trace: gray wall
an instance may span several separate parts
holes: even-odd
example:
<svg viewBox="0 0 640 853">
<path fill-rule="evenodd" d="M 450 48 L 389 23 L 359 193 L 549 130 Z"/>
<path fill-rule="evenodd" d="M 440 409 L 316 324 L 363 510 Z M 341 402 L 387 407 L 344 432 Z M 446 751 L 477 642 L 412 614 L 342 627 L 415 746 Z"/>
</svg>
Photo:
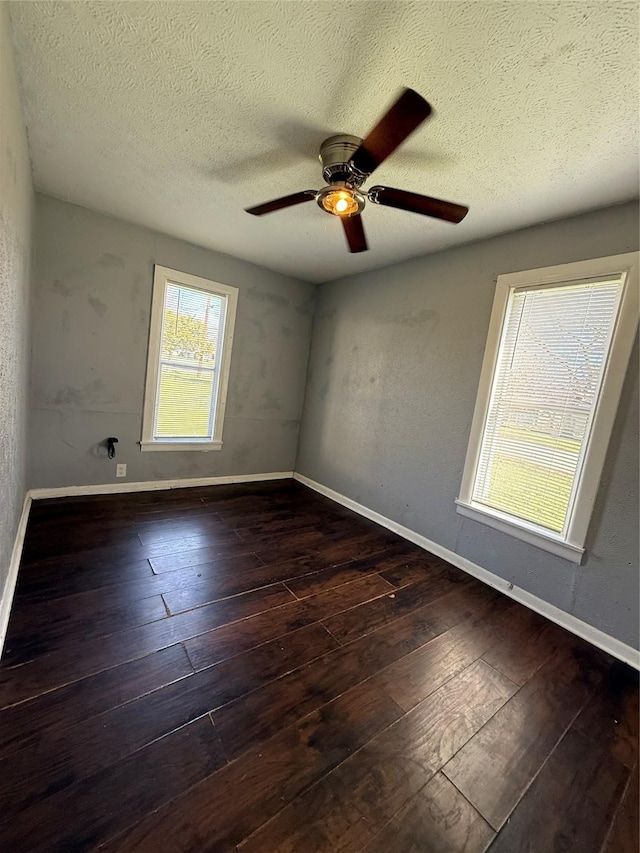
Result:
<svg viewBox="0 0 640 853">
<path fill-rule="evenodd" d="M 628 204 L 544 225 L 322 285 L 317 306 L 297 471 L 412 529 L 630 645 L 638 647 L 638 346 L 632 357 L 588 539 L 584 565 L 577 566 L 457 514 L 453 500 L 458 497 L 497 275 L 638 249 L 638 205 Z"/>
<path fill-rule="evenodd" d="M 115 482 L 115 461 L 107 460 L 99 444 L 109 435 L 118 436 L 117 462 L 126 462 L 128 482 L 293 470 L 302 407 L 316 287 L 223 255 L 42 195 L 36 195 L 35 256 L 28 480 L 30 487 L 77 485 Z M 240 288 L 222 451 L 141 452 L 139 448 L 154 262 Z"/>
<path fill-rule="evenodd" d="M 8 8 L 7 3 L 0 3 L 0 594 L 4 588 L 26 489 L 25 480 L 28 345 L 28 293 L 33 193 L 26 135 L 19 98 L 13 59 Z"/>
</svg>

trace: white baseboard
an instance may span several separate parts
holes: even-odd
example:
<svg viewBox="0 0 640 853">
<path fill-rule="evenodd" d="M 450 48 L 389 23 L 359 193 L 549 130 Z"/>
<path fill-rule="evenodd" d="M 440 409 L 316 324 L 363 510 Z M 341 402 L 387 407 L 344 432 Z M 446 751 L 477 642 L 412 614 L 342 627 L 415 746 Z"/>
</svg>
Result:
<svg viewBox="0 0 640 853">
<path fill-rule="evenodd" d="M 29 495 L 33 500 L 74 496 L 112 494 L 219 485 L 228 484 L 258 482 L 293 478 L 293 471 L 273 472 L 255 474 L 232 475 L 212 477 L 134 482 L 129 482 L 47 488 L 37 488 L 29 490 Z"/>
<path fill-rule="evenodd" d="M 296 472 L 293 476 L 296 480 L 323 495 L 388 529 L 420 547 L 434 554 L 552 621 L 636 669 L 640 670 L 640 651 L 624 643 L 523 589 L 515 586 L 499 576 L 412 530 L 307 477 Z"/>
<path fill-rule="evenodd" d="M 9 566 L 9 571 L 5 583 L 0 602 L 0 655 L 1 657 L 8 626 L 10 613 L 16 586 L 29 514 L 32 500 L 28 492 L 24 501 L 23 508 L 17 530 Z"/>
</svg>

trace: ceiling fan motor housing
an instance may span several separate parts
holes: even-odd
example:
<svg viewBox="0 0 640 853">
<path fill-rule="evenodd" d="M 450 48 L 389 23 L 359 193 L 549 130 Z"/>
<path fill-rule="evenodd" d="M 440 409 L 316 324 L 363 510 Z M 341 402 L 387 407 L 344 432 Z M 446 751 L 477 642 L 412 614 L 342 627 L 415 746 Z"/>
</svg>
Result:
<svg viewBox="0 0 640 853">
<path fill-rule="evenodd" d="M 329 137 L 321 144 L 319 158 L 322 165 L 322 176 L 328 185 L 336 182 L 347 183 L 358 188 L 365 181 L 365 176 L 354 171 L 350 164 L 351 158 L 362 143 L 362 139 L 356 136 L 345 134 L 340 134 Z"/>
<path fill-rule="evenodd" d="M 309 189 L 284 196 L 246 209 L 249 214 L 259 216 L 314 200 L 323 211 L 340 219 L 350 252 L 357 253 L 367 250 L 368 246 L 361 215 L 367 200 L 380 205 L 419 214 L 454 223 L 460 222 L 468 212 L 468 207 L 416 193 L 384 186 L 375 186 L 366 191 L 361 188 L 372 174 L 432 113 L 431 105 L 413 89 L 405 88 L 397 99 L 363 140 L 359 137 L 346 134 L 333 135 L 324 140 L 320 147 L 319 157 L 326 185 L 318 190 Z"/>
</svg>

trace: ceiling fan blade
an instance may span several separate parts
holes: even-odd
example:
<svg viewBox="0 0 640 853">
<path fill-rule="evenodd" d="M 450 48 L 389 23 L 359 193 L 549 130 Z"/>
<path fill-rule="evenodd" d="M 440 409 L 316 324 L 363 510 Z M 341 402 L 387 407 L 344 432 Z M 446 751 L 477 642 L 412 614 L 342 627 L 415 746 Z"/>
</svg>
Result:
<svg viewBox="0 0 640 853">
<path fill-rule="evenodd" d="M 428 102 L 414 90 L 406 88 L 401 95 L 364 140 L 353 156 L 351 162 L 354 168 L 362 174 L 369 175 L 431 114 L 432 109 Z"/>
<path fill-rule="evenodd" d="M 362 252 L 368 250 L 368 246 L 360 213 L 354 215 L 341 217 L 342 223 L 347 240 L 350 253 L 356 253 Z"/>
<path fill-rule="evenodd" d="M 368 195 L 371 201 L 375 203 L 448 221 L 454 223 L 459 223 L 466 215 L 469 209 L 465 206 L 415 193 L 393 188 L 381 186 L 375 186 L 370 189 Z"/>
<path fill-rule="evenodd" d="M 314 190 L 307 190 L 276 199 L 250 208 L 245 209 L 247 213 L 257 216 L 263 215 L 272 212 L 305 202 L 309 201 L 315 198 L 318 193 Z"/>
</svg>

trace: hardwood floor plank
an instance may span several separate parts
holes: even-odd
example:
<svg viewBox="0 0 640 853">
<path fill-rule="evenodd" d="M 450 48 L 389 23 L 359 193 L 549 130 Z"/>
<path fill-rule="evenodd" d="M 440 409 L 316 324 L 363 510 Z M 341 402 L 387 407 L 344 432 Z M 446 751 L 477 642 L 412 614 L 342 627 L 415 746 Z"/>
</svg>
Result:
<svg viewBox="0 0 640 853">
<path fill-rule="evenodd" d="M 132 510 L 132 504 L 120 501 L 112 502 L 110 506 L 102 511 L 96 511 L 96 504 L 91 504 L 84 500 L 76 502 L 72 508 L 60 499 L 33 500 L 29 515 L 29 531 L 37 535 L 42 531 L 52 531 L 59 528 L 61 522 L 74 521 L 96 526 L 105 525 L 107 529 L 122 525 L 129 527 L 133 525 Z"/>
<path fill-rule="evenodd" d="M 381 573 L 383 577 L 396 587 L 402 587 L 423 580 L 431 574 L 433 570 L 446 565 L 443 561 L 431 554 L 422 550 L 418 553 L 414 553 L 418 550 L 414 547 L 411 560 L 404 564 L 400 564 Z"/>
<path fill-rule="evenodd" d="M 343 649 L 326 654 L 299 670 L 294 671 L 271 683 L 213 712 L 212 718 L 229 759 L 236 758 L 298 720 L 365 680 L 372 672 L 376 672 L 385 660 L 384 652 L 391 656 L 395 653 L 391 645 L 391 652 L 385 649 L 377 654 L 369 648 Z"/>
<path fill-rule="evenodd" d="M 199 608 L 145 625 L 84 643 L 82 656 L 71 656 L 66 652 L 56 652 L 41 657 L 19 668 L 19 679 L 13 674 L 16 670 L 9 668 L 0 668 L 0 708 L 25 701 L 46 692 L 146 655 L 210 630 L 215 623 L 221 626 L 246 617 L 251 613 L 268 612 L 269 607 L 277 609 L 285 601 L 293 600 L 294 605 L 300 604 L 284 586 L 276 585 Z"/>
<path fill-rule="evenodd" d="M 490 853 L 529 853 L 534 838 L 537 850 L 575 850 L 581 853 L 599 853 L 605 834 L 628 777 L 628 769 L 611 757 L 606 748 L 600 749 L 573 729 L 565 736 L 490 847 Z"/>
<path fill-rule="evenodd" d="M 327 565 L 327 560 L 320 553 L 309 557 L 302 557 L 266 566 L 261 563 L 253 569 L 238 572 L 235 565 L 225 571 L 210 572 L 207 579 L 200 582 L 182 586 L 164 593 L 164 600 L 172 615 L 226 597 L 259 588 L 275 583 L 297 578 L 299 573 L 305 575 Z"/>
<path fill-rule="evenodd" d="M 439 627 L 438 633 L 472 619 L 486 618 L 493 611 L 498 619 L 505 608 L 511 606 L 510 602 L 494 590 L 481 583 L 472 580 L 468 583 L 455 585 L 452 590 L 442 597 L 435 600 L 427 606 L 431 617 Z"/>
<path fill-rule="evenodd" d="M 118 632 L 166 618 L 167 611 L 161 595 L 157 595 L 112 607 L 101 607 L 98 612 L 88 613 L 80 611 L 74 606 L 65 606 L 65 599 L 49 603 L 48 613 L 43 613 L 44 608 L 40 607 L 35 619 L 29 608 L 21 609 L 21 619 L 14 620 L 7 637 L 3 654 L 3 663 L 8 666 L 21 664 L 66 648 L 73 652 L 77 647 L 77 637 L 82 636 L 83 640 L 104 637 Z"/>
<path fill-rule="evenodd" d="M 292 593 L 282 584 L 276 583 L 229 597 L 210 603 L 203 601 L 202 606 L 207 606 L 208 622 L 211 628 L 231 623 L 247 617 L 296 600 Z M 194 613 L 199 607 L 189 608 L 188 613 Z"/>
<path fill-rule="evenodd" d="M 30 562 L 44 562 L 56 554 L 64 557 L 72 550 L 61 536 L 60 530 L 64 525 L 58 520 L 54 521 L 49 520 L 38 525 L 33 525 L 29 522 L 23 548 L 23 553 L 28 554 Z M 93 548 L 98 537 L 105 537 L 109 540 L 104 543 L 105 547 L 121 542 L 123 538 L 135 540 L 136 530 L 134 524 L 131 520 L 120 517 L 109 518 L 82 520 L 78 519 L 70 524 L 83 530 L 83 538 L 89 539 Z"/>
<path fill-rule="evenodd" d="M 312 623 L 299 603 L 295 602 L 246 619 L 233 624 L 205 632 L 199 632 L 191 638 L 185 638 L 184 645 L 190 658 L 199 669 L 208 667 L 281 637 L 289 633 Z"/>
<path fill-rule="evenodd" d="M 0 711 L 0 757 L 22 748 L 39 733 L 45 733 L 49 728 L 64 729 L 131 701 L 192 674 L 193 668 L 183 647 L 176 645 L 145 657 L 87 678 L 38 697 L 30 701 Z"/>
<path fill-rule="evenodd" d="M 336 590 L 331 590 L 303 600 L 299 600 L 229 625 L 199 635 L 184 643 L 191 659 L 198 662 L 199 666 L 210 666 L 234 655 L 283 636 L 302 627 L 318 622 L 325 617 L 370 600 L 373 596 L 385 594 L 388 589 L 388 584 L 375 576 L 354 581 Z"/>
<path fill-rule="evenodd" d="M 260 523 L 252 520 L 262 513 L 266 516 L 271 513 L 290 512 L 294 506 L 297 512 L 303 512 L 310 507 L 318 509 L 319 505 L 314 495 L 306 495 L 299 493 L 285 492 L 268 495 L 247 495 L 225 498 L 221 498 L 209 491 L 209 496 L 205 495 L 202 499 L 205 506 L 210 506 L 220 517 L 223 521 L 231 523 L 234 527 L 247 526 L 245 519 L 250 519 L 249 524 Z"/>
<path fill-rule="evenodd" d="M 427 644 L 413 651 L 387 668 L 376 680 L 403 709 L 410 710 L 451 678 L 464 670 L 481 656 L 484 650 L 494 642 L 500 615 L 503 619 L 511 604 L 500 598 L 488 611 L 479 610 L 450 629 L 442 632 Z M 442 610 L 445 610 L 445 622 L 450 620 L 447 597 L 432 604 L 433 614 L 441 618 Z M 455 591 L 450 598 L 456 602 Z"/>
<path fill-rule="evenodd" d="M 140 525 L 149 526 L 158 526 L 166 522 L 170 522 L 193 515 L 203 518 L 207 516 L 211 517 L 218 514 L 209 504 L 204 503 L 200 497 L 197 501 L 181 501 L 171 504 L 162 505 L 155 507 L 134 510 L 132 518 L 137 531 Z"/>
<path fill-rule="evenodd" d="M 220 497 L 210 491 L 201 497 L 202 502 L 213 506 L 215 510 L 224 518 L 224 513 L 228 511 L 244 514 L 256 510 L 267 511 L 292 506 L 291 495 L 286 493 L 278 494 L 238 494 L 234 496 Z M 294 502 L 301 509 L 305 506 L 308 500 L 307 496 L 302 496 Z"/>
<path fill-rule="evenodd" d="M 233 483 L 217 485 L 215 487 L 205 486 L 196 487 L 202 496 L 208 500 L 218 502 L 218 495 L 223 499 L 227 497 L 240 496 L 256 497 L 261 496 L 271 497 L 281 500 L 285 498 L 296 502 L 308 496 L 310 491 L 292 478 L 272 479 L 243 483 Z M 190 492 L 190 487 L 181 491 Z"/>
<path fill-rule="evenodd" d="M 217 514 L 207 510 L 206 514 L 187 513 L 184 517 L 160 522 L 136 522 L 134 528 L 135 532 L 143 546 L 155 546 L 172 541 L 191 538 L 196 536 L 212 535 L 231 532 L 232 528 L 220 519 Z"/>
<path fill-rule="evenodd" d="M 346 561 L 374 555 L 397 543 L 402 540 L 392 534 L 372 532 L 350 536 L 344 535 L 336 537 L 336 544 L 330 544 L 330 537 L 327 537 L 327 543 L 322 549 L 324 554 L 335 564 Z"/>
<path fill-rule="evenodd" d="M 628 767 L 633 767 L 638 760 L 639 740 L 640 710 L 638 683 L 638 672 L 619 662 L 615 662 L 606 674 L 601 687 L 593 696 L 578 717 L 575 725 L 577 730 L 600 746 L 608 745 L 610 753 L 613 757 Z"/>
<path fill-rule="evenodd" d="M 56 791 L 93 774 L 172 731 L 177 729 L 243 694 L 256 688 L 326 649 L 334 647 L 335 641 L 317 625 L 291 635 L 288 643 L 276 649 L 274 644 L 256 651 L 256 655 L 233 658 L 233 668 L 228 662 L 187 677 L 107 712 L 84 720 L 82 724 L 62 731 L 40 732 L 0 764 L 0 807 L 15 813 L 48 797 L 50 792 Z"/>
<path fill-rule="evenodd" d="M 40 499 L 35 502 L 36 513 L 41 512 L 46 513 L 47 517 L 75 517 L 86 518 L 88 509 L 91 518 L 123 514 L 128 518 L 148 510 L 152 511 L 167 506 L 172 509 L 202 505 L 202 495 L 211 492 L 204 488 L 192 487 L 190 488 L 157 490 L 146 492 L 124 493 L 113 495 L 77 495 L 60 498 Z"/>
<path fill-rule="evenodd" d="M 358 578 L 341 585 L 307 597 L 302 600 L 304 609 L 309 613 L 309 617 L 315 621 L 328 618 L 323 614 L 330 612 L 341 612 L 388 594 L 393 591 L 391 585 L 377 574 L 370 574 Z"/>
<path fill-rule="evenodd" d="M 636 853 L 640 848 L 640 817 L 639 813 L 640 795 L 638 765 L 631 772 L 627 787 L 621 803 L 616 813 L 606 841 L 602 849 L 602 853 Z"/>
<path fill-rule="evenodd" d="M 440 608 L 431 604 L 382 629 L 319 658 L 309 665 L 221 709 L 212 715 L 228 755 L 236 756 L 308 713 L 362 681 L 378 673 L 421 646 L 429 645 L 436 632 L 445 629 Z M 432 678 L 431 685 L 433 691 L 451 677 L 443 666 Z M 470 653 L 459 668 L 461 670 L 478 657 Z M 388 692 L 393 679 L 378 679 Z"/>
<path fill-rule="evenodd" d="M 205 671 L 210 684 L 216 686 L 216 691 L 212 693 L 211 711 L 241 697 L 290 672 L 296 670 L 315 658 L 320 657 L 339 646 L 336 640 L 324 630 L 320 624 L 316 623 L 221 662 L 211 667 L 199 668 L 197 659 L 192 663 L 197 672 Z"/>
<path fill-rule="evenodd" d="M 438 773 L 394 818 L 364 849 L 364 853 L 386 853 L 391 850 L 395 853 L 420 853 L 427 850 L 431 853 L 477 853 L 484 851 L 494 836 L 492 829 L 442 773 Z"/>
<path fill-rule="evenodd" d="M 0 811 L 16 814 L 39 803 L 52 794 L 98 772 L 158 739 L 204 715 L 217 704 L 224 686 L 207 670 L 162 688 L 67 729 L 39 733 L 18 752 L 12 753 L 0 762 Z"/>
<path fill-rule="evenodd" d="M 22 563 L 25 567 L 49 564 L 53 558 L 61 557 L 74 552 L 82 552 L 88 555 L 99 551 L 110 550 L 118 554 L 124 551 L 126 557 L 133 559 L 144 559 L 144 554 L 134 528 L 129 528 L 125 534 L 121 523 L 107 530 L 103 526 L 79 524 L 67 527 L 64 537 L 54 531 L 43 531 L 43 535 L 30 537 L 25 542 L 22 555 Z"/>
<path fill-rule="evenodd" d="M 289 496 L 274 496 L 269 497 L 265 496 L 259 500 L 251 501 L 247 499 L 241 500 L 216 501 L 203 499 L 205 506 L 209 506 L 216 512 L 222 523 L 235 530 L 239 530 L 275 522 L 292 515 L 292 509 L 296 514 L 305 515 L 325 511 L 311 498 L 294 500 Z M 327 519 L 331 521 L 337 520 L 338 516 L 328 511 Z"/>
<path fill-rule="evenodd" d="M 567 634 L 562 629 L 525 607 L 520 606 L 513 609 L 510 615 L 507 630 L 503 632 L 492 648 L 483 655 L 484 660 L 519 685 L 524 685 L 535 672 L 557 648 L 566 642 Z"/>
<path fill-rule="evenodd" d="M 215 507 L 216 513 L 223 523 L 234 529 L 241 529 L 253 526 L 264 525 L 302 514 L 320 513 L 324 520 L 319 525 L 325 522 L 329 523 L 350 517 L 349 511 L 338 505 L 331 502 L 325 503 L 317 500 L 315 496 L 306 496 L 304 501 L 296 499 L 295 505 L 289 500 L 271 502 L 267 507 L 263 506 L 250 509 L 239 510 L 231 508 L 225 508 L 216 502 Z"/>
<path fill-rule="evenodd" d="M 388 624 L 412 611 L 421 607 L 452 591 L 457 583 L 464 584 L 468 582 L 467 576 L 462 573 L 454 580 L 450 579 L 448 570 L 436 568 L 430 571 L 429 576 L 418 582 L 392 591 L 390 595 L 372 602 L 365 608 L 340 614 L 326 620 L 324 625 L 340 642 L 347 642 L 375 629 L 383 625 Z"/>
<path fill-rule="evenodd" d="M 314 850 L 330 852 L 361 850 L 402 807 L 421 791 L 437 771 L 514 693 L 516 686 L 483 662 L 478 661 L 445 684 L 427 699 L 373 739 L 280 812 L 238 848 L 244 853 Z M 419 850 L 431 849 L 426 842 Z"/>
<path fill-rule="evenodd" d="M 95 630 L 113 627 L 117 631 L 120 626 L 127 627 L 126 623 L 130 617 L 143 616 L 145 621 L 153 621 L 154 615 L 166 616 L 166 612 L 159 594 L 155 594 L 147 588 L 145 596 L 129 598 L 126 593 L 129 585 L 121 587 L 122 595 L 109 601 L 102 592 L 91 590 L 86 593 L 67 596 L 48 601 L 32 602 L 22 601 L 14 614 L 6 638 L 20 639 L 32 635 L 42 638 L 55 637 L 60 633 L 70 634 L 75 631 L 83 634 L 90 626 Z"/>
<path fill-rule="evenodd" d="M 304 540 L 301 535 L 295 538 L 283 538 L 280 543 L 252 540 L 252 544 L 256 552 L 265 565 L 271 565 L 293 559 L 321 553 L 327 561 L 327 565 L 335 564 L 353 559 L 354 542 L 358 543 L 361 537 L 338 534 L 327 535 L 318 530 L 307 529 L 304 534 Z"/>
<path fill-rule="evenodd" d="M 207 667 L 226 657 L 230 658 L 232 650 L 241 651 L 241 646 L 246 646 L 249 650 L 259 645 L 262 636 L 266 635 L 265 643 L 275 631 L 281 640 L 305 611 L 301 608 L 296 609 L 292 604 L 271 612 L 271 619 L 261 616 L 206 634 L 201 635 L 184 643 L 196 669 Z M 433 636 L 459 621 L 468 618 L 472 615 L 471 609 L 466 607 L 460 592 L 456 591 L 443 600 L 423 608 L 395 623 L 389 634 L 392 643 L 394 637 L 403 637 L 405 653 L 412 650 Z M 247 630 L 249 622 L 252 626 Z M 233 642 L 239 643 L 234 647 Z"/>
<path fill-rule="evenodd" d="M 206 548 L 218 548 L 221 556 L 225 556 L 225 549 L 229 549 L 230 556 L 237 553 L 235 549 L 243 542 L 233 530 L 218 531 L 212 532 L 201 532 L 184 538 L 169 538 L 162 541 L 140 545 L 146 559 L 162 557 L 168 557 Z M 240 553 L 246 553 L 254 549 L 244 548 Z"/>
<path fill-rule="evenodd" d="M 362 576 L 374 573 L 379 574 L 386 580 L 383 569 L 401 564 L 406 565 L 411 558 L 408 554 L 408 549 L 404 545 L 398 544 L 385 549 L 372 556 L 353 560 L 336 566 L 330 566 L 317 572 L 293 580 L 287 583 L 288 588 L 299 598 L 305 598 L 311 595 L 334 588 Z"/>
<path fill-rule="evenodd" d="M 37 571 L 30 567 L 20 571 L 16 590 L 15 601 L 45 601 L 75 593 L 118 584 L 126 584 L 137 581 L 146 582 L 153 574 L 148 560 L 136 561 L 115 561 L 108 557 L 86 557 L 75 555 L 67 559 L 56 561 L 44 571 Z M 148 593 L 141 597 L 148 597 Z"/>
<path fill-rule="evenodd" d="M 592 694 L 602 673 L 593 660 L 569 646 L 551 656 L 547 662 L 465 747 L 444 768 L 445 774 L 493 827 L 498 831 L 533 779 Z"/>
<path fill-rule="evenodd" d="M 160 739 L 120 761 L 88 778 L 83 779 L 55 793 L 12 821 L 5 821 L 0 828 L 0 845 L 14 853 L 50 853 L 54 851 L 88 851 L 130 826 L 143 817 L 178 796 L 225 764 L 225 759 L 210 719 L 205 716 Z"/>
<path fill-rule="evenodd" d="M 70 606 L 95 612 L 102 608 L 127 603 L 156 594 L 182 589 L 197 583 L 219 580 L 221 598 L 254 588 L 250 582 L 246 584 L 242 581 L 245 574 L 264 565 L 255 554 L 251 553 L 199 565 L 154 576 L 149 564 L 145 561 L 148 573 L 145 577 L 124 582 L 105 576 L 100 577 L 101 585 L 77 590 L 72 576 L 61 585 L 53 578 L 46 588 L 41 586 L 34 595 L 24 593 L 19 596 L 20 609 L 37 606 L 55 608 L 55 603 L 69 599 Z"/>
<path fill-rule="evenodd" d="M 136 535 L 132 533 L 130 537 L 121 537 L 111 545 L 95 543 L 92 536 L 88 536 L 85 541 L 81 541 L 79 536 L 73 541 L 65 542 L 63 553 L 57 553 L 54 547 L 47 548 L 47 553 L 36 558 L 21 560 L 21 564 L 29 574 L 43 574 L 54 571 L 63 563 L 66 567 L 77 566 L 79 561 L 83 561 L 85 565 L 95 565 L 105 561 L 114 564 L 128 564 L 142 561 L 146 559 L 145 551 Z"/>
<path fill-rule="evenodd" d="M 201 547 L 196 547 L 190 550 L 174 552 L 162 556 L 158 555 L 150 558 L 149 561 L 155 574 L 173 571 L 207 563 L 225 558 L 229 558 L 256 551 L 237 537 L 237 540 L 225 543 L 208 545 Z"/>
<path fill-rule="evenodd" d="M 322 548 L 332 550 L 332 536 L 312 528 L 304 528 L 298 532 L 292 533 L 284 537 L 275 536 L 253 537 L 249 539 L 233 541 L 225 544 L 208 546 L 162 556 L 151 557 L 149 561 L 155 574 L 157 574 L 209 562 L 225 557 L 230 557 L 251 552 L 256 552 L 265 565 L 282 562 L 288 559 L 305 556 L 316 553 Z M 339 532 L 332 535 L 343 540 L 340 544 L 341 549 L 350 543 L 352 551 L 365 540 L 373 539 L 373 533 L 351 538 L 343 537 Z"/>
<path fill-rule="evenodd" d="M 201 853 L 205 849 L 220 851 L 231 849 L 299 794 L 399 717 L 402 712 L 384 693 L 364 683 L 293 726 L 287 728 L 256 750 L 229 764 L 104 846 L 104 853 L 143 851 Z"/>
<path fill-rule="evenodd" d="M 338 521 L 337 517 L 328 518 L 325 512 L 302 512 L 294 516 L 287 512 L 280 517 L 256 523 L 249 519 L 238 520 L 234 526 L 235 531 L 241 539 L 248 539 L 285 534 L 311 526 L 315 527 L 320 526 L 330 521 Z"/>
</svg>

